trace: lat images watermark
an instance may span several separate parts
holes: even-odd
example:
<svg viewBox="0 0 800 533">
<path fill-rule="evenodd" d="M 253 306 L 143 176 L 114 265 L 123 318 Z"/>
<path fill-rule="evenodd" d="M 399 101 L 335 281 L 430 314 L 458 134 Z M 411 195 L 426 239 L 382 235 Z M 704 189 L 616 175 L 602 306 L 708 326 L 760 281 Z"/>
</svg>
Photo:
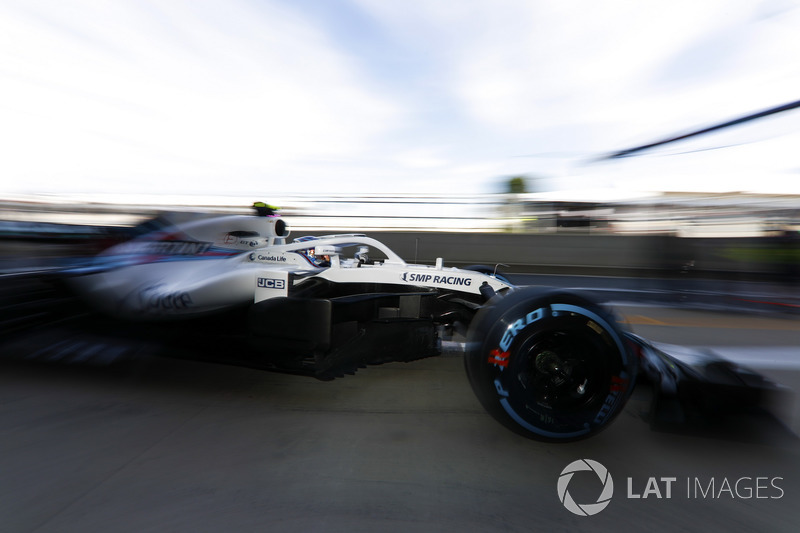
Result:
<svg viewBox="0 0 800 533">
<path fill-rule="evenodd" d="M 782 485 L 785 478 L 778 476 L 753 476 L 730 477 L 700 476 L 681 478 L 674 476 L 650 476 L 646 478 L 627 477 L 625 498 L 629 500 L 656 499 L 718 500 L 722 499 L 733 500 L 780 500 L 786 495 Z M 560 501 L 568 511 L 580 516 L 590 516 L 598 514 L 608 506 L 614 494 L 614 485 L 612 475 L 605 466 L 593 459 L 579 459 L 566 466 L 558 477 L 557 492 Z M 569 486 L 575 474 L 580 472 L 594 472 L 601 485 L 596 501 L 578 503 L 569 491 Z"/>
<path fill-rule="evenodd" d="M 567 510 L 577 515 L 584 516 L 589 516 L 594 515 L 602 511 L 610 502 L 613 495 L 614 488 L 613 479 L 605 466 L 598 462 L 590 459 L 580 459 L 571 463 L 564 468 L 559 477 L 557 487 L 559 498 L 561 502 Z M 593 471 L 599 479 L 603 487 L 595 503 L 590 503 L 578 504 L 573 498 L 568 490 L 568 486 L 575 473 L 581 471 Z"/>
</svg>

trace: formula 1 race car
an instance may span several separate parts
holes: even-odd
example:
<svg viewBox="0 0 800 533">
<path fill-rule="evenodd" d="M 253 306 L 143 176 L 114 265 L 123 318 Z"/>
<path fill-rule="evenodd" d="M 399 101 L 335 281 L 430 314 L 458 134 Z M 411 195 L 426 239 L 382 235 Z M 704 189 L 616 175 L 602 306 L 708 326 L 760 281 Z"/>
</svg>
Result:
<svg viewBox="0 0 800 533">
<path fill-rule="evenodd" d="M 158 340 L 170 355 L 312 376 L 327 381 L 369 365 L 411 361 L 441 354 L 443 342 L 463 342 L 467 377 L 482 405 L 498 421 L 523 436 L 546 441 L 566 441 L 589 437 L 604 428 L 621 412 L 641 374 L 654 383 L 662 406 L 665 398 L 687 407 L 711 403 L 720 407 L 755 404 L 776 388 L 770 381 L 724 361 L 707 359 L 692 365 L 670 357 L 644 339 L 623 330 L 610 311 L 580 294 L 565 290 L 515 286 L 491 267 L 448 268 L 440 258 L 432 265 L 408 264 L 381 242 L 358 233 L 287 239 L 290 232 L 284 220 L 270 212 L 255 216 L 184 216 L 180 222 L 162 223 L 149 232 L 111 247 L 90 262 L 62 272 L 68 287 L 102 313 L 91 320 L 92 326 L 117 335 Z"/>
</svg>

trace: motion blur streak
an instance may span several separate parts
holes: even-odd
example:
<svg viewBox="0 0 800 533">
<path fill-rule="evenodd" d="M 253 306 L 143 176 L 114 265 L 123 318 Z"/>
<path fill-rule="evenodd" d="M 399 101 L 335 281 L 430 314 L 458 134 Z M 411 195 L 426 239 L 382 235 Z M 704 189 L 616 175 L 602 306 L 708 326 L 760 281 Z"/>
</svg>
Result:
<svg viewBox="0 0 800 533">
<path fill-rule="evenodd" d="M 795 398 L 772 418 L 750 415 L 709 424 L 648 428 L 646 388 L 636 392 L 613 429 L 591 440 L 562 447 L 524 440 L 489 420 L 465 383 L 460 356 L 364 369 L 360 378 L 323 383 L 308 378 L 188 361 L 154 358 L 147 342 L 132 343 L 96 332 L 90 338 L 60 326 L 63 319 L 82 312 L 82 305 L 49 281 L 49 273 L 141 232 L 129 217 L 144 222 L 158 209 L 108 208 L 102 217 L 120 215 L 121 224 L 76 225 L 68 213 L 23 211 L 16 205 L 16 218 L 6 217 L 0 249 L 0 427 L 4 428 L 0 468 L 5 480 L 0 491 L 0 518 L 13 531 L 260 529 L 290 530 L 421 529 L 529 531 L 532 521 L 557 527 L 566 512 L 558 503 L 556 484 L 561 468 L 581 457 L 592 457 L 606 466 L 622 488 L 626 476 L 641 484 L 653 476 L 699 479 L 781 478 L 781 500 L 701 499 L 686 507 L 685 500 L 625 500 L 619 492 L 591 527 L 600 531 L 618 531 L 620 524 L 645 524 L 656 532 L 714 524 L 734 530 L 795 531 L 797 515 L 791 496 L 800 492 L 797 434 L 800 429 L 796 395 L 800 387 L 800 332 L 791 306 L 768 304 L 796 301 L 796 278 L 768 263 L 750 271 L 739 262 L 773 246 L 772 238 L 694 239 L 672 235 L 621 235 L 592 225 L 553 225 L 552 231 L 528 226 L 502 233 L 384 232 L 382 239 L 403 255 L 431 263 L 440 255 L 463 262 L 506 261 L 505 273 L 517 283 L 581 288 L 601 300 L 611 301 L 634 332 L 657 341 L 713 349 L 722 356 L 755 369 L 792 391 Z M 577 481 L 569 487 L 576 499 L 582 496 Z M 35 222 L 43 213 L 54 217 L 47 223 Z M 84 208 L 79 216 L 93 218 L 92 209 Z M 304 204 L 304 217 L 315 213 Z"/>
</svg>

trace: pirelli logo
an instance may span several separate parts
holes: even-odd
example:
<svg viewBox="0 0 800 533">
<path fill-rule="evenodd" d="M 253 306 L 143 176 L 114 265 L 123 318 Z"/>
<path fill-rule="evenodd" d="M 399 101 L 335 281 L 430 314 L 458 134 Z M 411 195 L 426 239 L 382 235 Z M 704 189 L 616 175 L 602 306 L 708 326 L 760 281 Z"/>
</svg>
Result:
<svg viewBox="0 0 800 533">
<path fill-rule="evenodd" d="M 257 287 L 262 288 L 272 289 L 276 289 L 281 290 L 286 288 L 286 280 L 281 279 L 262 277 L 257 278 Z"/>
</svg>

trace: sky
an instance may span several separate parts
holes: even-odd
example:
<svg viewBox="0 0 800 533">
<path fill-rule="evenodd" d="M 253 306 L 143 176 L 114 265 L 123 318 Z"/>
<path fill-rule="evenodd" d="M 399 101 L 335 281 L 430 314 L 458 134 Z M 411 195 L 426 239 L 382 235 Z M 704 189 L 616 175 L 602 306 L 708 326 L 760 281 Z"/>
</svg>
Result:
<svg viewBox="0 0 800 533">
<path fill-rule="evenodd" d="M 534 190 L 746 191 L 800 194 L 800 110 L 623 160 L 599 162 L 597 156 L 800 99 L 800 0 L 674 0 L 670 2 L 505 0 L 113 0 L 0 0 L 0 195 L 76 193 L 217 195 L 324 194 L 480 194 L 498 191 L 509 176 L 527 175 Z"/>
</svg>

